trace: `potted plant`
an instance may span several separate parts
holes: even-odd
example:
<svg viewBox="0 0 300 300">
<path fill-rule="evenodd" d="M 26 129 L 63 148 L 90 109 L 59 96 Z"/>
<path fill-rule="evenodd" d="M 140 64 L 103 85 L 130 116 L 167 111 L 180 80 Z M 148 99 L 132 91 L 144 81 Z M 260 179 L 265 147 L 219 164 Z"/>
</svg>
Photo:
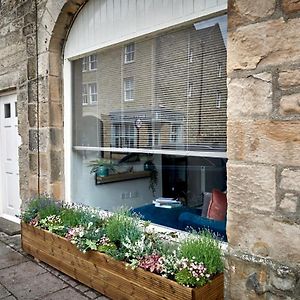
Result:
<svg viewBox="0 0 300 300">
<path fill-rule="evenodd" d="M 99 177 L 104 177 L 109 175 L 109 171 L 113 172 L 113 174 L 116 170 L 116 163 L 113 161 L 109 159 L 95 159 L 97 160 L 92 160 L 90 161 L 88 166 L 91 168 L 90 171 L 91 175 L 92 173 L 96 173 L 94 174 Z"/>
<path fill-rule="evenodd" d="M 120 210 L 113 214 L 80 205 L 60 205 L 47 199 L 37 199 L 30 203 L 28 207 L 22 214 L 22 248 L 28 253 L 113 299 L 178 299 L 195 300 L 223 299 L 223 266 L 220 247 L 217 241 L 207 234 L 190 233 L 190 235 L 168 234 L 151 231 L 138 217 L 125 210 Z"/>
<path fill-rule="evenodd" d="M 147 160 L 144 164 L 144 170 L 146 171 L 150 171 L 150 177 L 149 188 L 152 192 L 153 196 L 155 196 L 156 187 L 157 183 L 157 175 L 158 173 L 155 165 L 152 160 Z"/>
</svg>

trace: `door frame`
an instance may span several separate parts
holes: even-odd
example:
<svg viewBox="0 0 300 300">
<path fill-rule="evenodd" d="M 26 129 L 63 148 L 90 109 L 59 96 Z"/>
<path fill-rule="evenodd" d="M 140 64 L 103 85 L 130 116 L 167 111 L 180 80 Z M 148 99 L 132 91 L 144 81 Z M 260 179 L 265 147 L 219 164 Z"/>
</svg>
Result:
<svg viewBox="0 0 300 300">
<path fill-rule="evenodd" d="M 9 215 L 4 213 L 3 210 L 3 200 L 2 196 L 3 182 L 3 165 L 1 161 L 0 164 L 0 217 L 6 219 L 15 223 L 20 223 L 20 219 L 18 217 Z M 6 96 L 15 95 L 16 97 L 16 102 L 17 100 L 17 95 L 16 88 L 11 88 L 11 89 L 3 91 L 0 91 L 0 102 L 2 101 L 1 98 Z M 1 135 L 1 119 L 0 121 L 0 137 Z M 19 203 L 21 207 L 21 200 L 19 196 Z M 0 158 L 1 156 L 1 146 L 0 148 Z M 19 156 L 18 158 L 18 166 L 19 164 Z"/>
</svg>

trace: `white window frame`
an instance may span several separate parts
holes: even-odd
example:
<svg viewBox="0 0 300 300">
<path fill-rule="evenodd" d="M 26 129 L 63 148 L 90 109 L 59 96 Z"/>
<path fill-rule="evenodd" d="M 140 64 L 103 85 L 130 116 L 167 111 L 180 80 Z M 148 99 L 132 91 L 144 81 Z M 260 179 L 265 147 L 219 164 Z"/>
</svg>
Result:
<svg viewBox="0 0 300 300">
<path fill-rule="evenodd" d="M 182 125 L 177 123 L 172 123 L 170 126 L 170 135 L 169 142 L 172 144 L 177 144 L 181 142 L 182 142 Z"/>
<path fill-rule="evenodd" d="M 88 87 L 89 99 L 90 104 L 96 104 L 98 101 L 98 92 L 97 83 L 95 82 L 91 82 L 93 83 L 88 83 Z M 93 91 L 93 87 L 95 87 L 95 91 Z"/>
<path fill-rule="evenodd" d="M 86 83 L 83 83 L 82 86 L 82 105 L 84 106 L 89 105 L 93 105 L 97 104 L 98 100 L 98 92 L 97 83 L 95 82 L 90 82 Z M 95 91 L 93 91 L 93 87 L 96 87 Z M 97 100 L 94 100 L 95 99 Z"/>
<path fill-rule="evenodd" d="M 216 108 L 219 109 L 221 108 L 222 96 L 222 95 L 220 91 L 217 91 L 216 96 Z"/>
<path fill-rule="evenodd" d="M 135 61 L 135 43 L 133 42 L 134 43 L 130 43 L 124 46 L 124 63 L 126 64 L 131 63 Z"/>
<path fill-rule="evenodd" d="M 94 71 L 97 70 L 97 54 L 91 54 L 93 55 L 89 55 L 82 58 L 82 72 Z M 94 63 L 94 67 L 93 65 Z"/>
<path fill-rule="evenodd" d="M 132 148 L 136 147 L 137 143 L 136 128 L 134 124 L 132 123 L 127 122 L 125 123 L 116 123 L 112 124 L 112 128 L 111 143 L 113 147 L 120 148 L 124 148 L 124 147 L 128 148 Z M 131 143 L 133 144 L 131 147 Z"/>
<path fill-rule="evenodd" d="M 123 87 L 124 91 L 123 96 L 125 102 L 128 101 L 134 101 L 134 94 L 135 90 L 134 81 L 134 77 L 128 77 L 123 79 Z M 128 96 L 128 93 L 132 94 L 130 95 L 132 96 Z M 130 86 L 127 85 L 127 83 L 130 83 Z"/>
<path fill-rule="evenodd" d="M 84 106 L 89 104 L 88 88 L 87 84 L 85 83 L 83 83 L 82 86 L 82 105 L 84 105 Z"/>
</svg>

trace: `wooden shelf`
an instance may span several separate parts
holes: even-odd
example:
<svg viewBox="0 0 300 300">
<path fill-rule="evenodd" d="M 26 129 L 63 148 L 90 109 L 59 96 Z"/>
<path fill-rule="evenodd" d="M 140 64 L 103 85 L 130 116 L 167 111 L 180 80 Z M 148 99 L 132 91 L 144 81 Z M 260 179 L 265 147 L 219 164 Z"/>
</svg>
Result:
<svg viewBox="0 0 300 300">
<path fill-rule="evenodd" d="M 126 181 L 131 180 L 143 178 L 150 177 L 151 173 L 150 171 L 137 171 L 139 172 L 134 172 L 122 173 L 114 174 L 103 177 L 95 176 L 95 184 L 98 185 L 116 182 Z"/>
</svg>

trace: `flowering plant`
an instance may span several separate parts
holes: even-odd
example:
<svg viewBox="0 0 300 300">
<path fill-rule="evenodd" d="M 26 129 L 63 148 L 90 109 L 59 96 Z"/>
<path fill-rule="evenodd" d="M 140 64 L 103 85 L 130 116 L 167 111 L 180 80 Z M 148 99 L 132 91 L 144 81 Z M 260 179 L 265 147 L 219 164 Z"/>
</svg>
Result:
<svg viewBox="0 0 300 300">
<path fill-rule="evenodd" d="M 209 234 L 192 232 L 187 237 L 181 238 L 176 234 L 157 233 L 149 230 L 148 223 L 142 222 L 138 215 L 133 215 L 127 210 L 122 209 L 112 214 L 93 208 L 81 205 L 62 205 L 47 198 L 41 198 L 30 202 L 27 209 L 23 212 L 21 217 L 24 222 L 44 229 L 66 238 L 80 250 L 84 252 L 91 250 L 103 252 L 119 260 L 123 260 L 133 268 L 141 268 L 148 271 L 176 281 L 182 285 L 192 287 L 204 286 L 213 276 L 223 271 L 220 246 L 218 242 Z"/>
</svg>

